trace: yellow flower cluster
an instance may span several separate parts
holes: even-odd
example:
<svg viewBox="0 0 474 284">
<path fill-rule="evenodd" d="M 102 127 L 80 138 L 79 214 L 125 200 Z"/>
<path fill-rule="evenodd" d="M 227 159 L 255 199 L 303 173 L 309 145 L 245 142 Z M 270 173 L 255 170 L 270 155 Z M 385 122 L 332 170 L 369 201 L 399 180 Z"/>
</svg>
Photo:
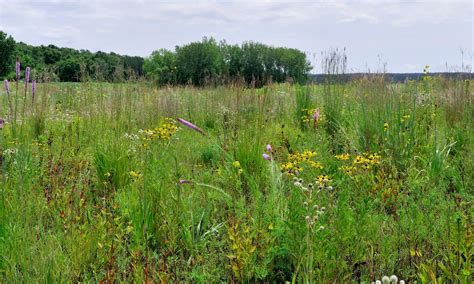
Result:
<svg viewBox="0 0 474 284">
<path fill-rule="evenodd" d="M 137 171 L 133 171 L 133 170 L 129 172 L 130 177 L 135 180 L 137 180 L 141 178 L 142 176 L 143 175 L 139 172 Z"/>
<path fill-rule="evenodd" d="M 410 117 L 410 115 L 408 114 L 406 114 L 402 116 L 401 121 L 402 123 L 409 119 Z"/>
<path fill-rule="evenodd" d="M 353 175 L 373 168 L 373 166 L 380 164 L 381 156 L 376 153 L 368 154 L 370 153 L 363 153 L 362 155 L 358 155 L 353 159 L 351 164 L 349 165 L 344 165 L 340 167 L 339 168 L 339 169 L 347 174 L 352 176 Z"/>
<path fill-rule="evenodd" d="M 342 161 L 348 160 L 350 158 L 350 154 L 346 153 L 345 154 L 335 155 L 335 158 Z"/>
<path fill-rule="evenodd" d="M 281 165 L 281 170 L 286 173 L 290 175 L 294 175 L 296 173 L 301 173 L 303 170 L 303 164 L 307 164 L 309 167 L 314 168 L 321 169 L 323 168 L 322 164 L 316 161 L 310 159 L 315 156 L 317 152 L 309 150 L 306 150 L 302 152 L 296 152 L 288 155 L 287 162 Z"/>
<path fill-rule="evenodd" d="M 431 79 L 430 75 L 429 74 L 429 70 L 430 66 L 429 65 L 425 65 L 423 71 L 423 76 L 422 80 L 425 81 L 430 81 Z"/>
<path fill-rule="evenodd" d="M 234 161 L 232 164 L 232 165 L 236 170 L 237 168 L 237 172 L 239 175 L 242 174 L 243 170 L 241 167 L 241 166 L 239 161 Z"/>
<path fill-rule="evenodd" d="M 385 132 L 388 131 L 389 125 L 386 121 L 383 126 Z"/>
<path fill-rule="evenodd" d="M 331 181 L 330 177 L 327 175 L 320 175 L 315 178 L 316 182 L 317 182 L 321 185 L 330 183 Z"/>
<path fill-rule="evenodd" d="M 303 114 L 301 118 L 304 123 L 309 123 L 313 117 L 313 116 L 316 111 L 316 109 L 303 109 L 301 110 Z"/>
<path fill-rule="evenodd" d="M 139 132 L 142 136 L 142 138 L 143 142 L 141 146 L 146 148 L 147 146 L 147 142 L 153 141 L 153 140 L 157 139 L 163 142 L 166 142 L 170 140 L 173 135 L 177 132 L 179 128 L 178 127 L 175 120 L 171 118 L 166 118 L 164 124 L 163 122 L 160 126 L 153 129 L 149 129 L 141 130 Z"/>
</svg>

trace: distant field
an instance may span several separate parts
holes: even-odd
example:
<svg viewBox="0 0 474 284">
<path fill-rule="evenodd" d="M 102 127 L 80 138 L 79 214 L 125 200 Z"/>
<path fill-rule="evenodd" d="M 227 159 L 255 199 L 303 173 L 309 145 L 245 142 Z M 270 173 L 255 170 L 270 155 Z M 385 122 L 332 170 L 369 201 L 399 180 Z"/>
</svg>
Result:
<svg viewBox="0 0 474 284">
<path fill-rule="evenodd" d="M 132 82 L 120 84 L 92 83 L 46 83 L 38 85 L 34 100 L 29 86 L 25 94 L 23 82 L 10 82 L 10 96 L 2 91 L 0 112 L 5 122 L 0 133 L 1 148 L 0 235 L 0 283 L 113 282 L 191 282 L 342 283 L 363 281 L 369 283 L 393 275 L 410 283 L 469 283 L 472 279 L 472 234 L 474 170 L 474 112 L 472 80 L 435 78 L 425 73 L 418 82 L 389 83 L 376 76 L 360 78 L 344 84 L 330 83 L 305 86 L 281 84 L 255 89 L 236 87 L 199 88 L 188 87 L 158 88 L 148 82 Z"/>
</svg>

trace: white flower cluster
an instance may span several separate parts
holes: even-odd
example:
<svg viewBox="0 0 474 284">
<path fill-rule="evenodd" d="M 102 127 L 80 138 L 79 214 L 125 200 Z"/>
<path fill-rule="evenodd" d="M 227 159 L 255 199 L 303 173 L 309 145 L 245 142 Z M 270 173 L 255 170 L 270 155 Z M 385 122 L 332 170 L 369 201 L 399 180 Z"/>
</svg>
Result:
<svg viewBox="0 0 474 284">
<path fill-rule="evenodd" d="M 305 218 L 309 225 L 312 226 L 317 222 L 320 216 L 324 214 L 326 208 L 325 207 L 321 207 L 318 205 L 314 205 L 312 209 L 315 211 L 313 216 L 307 215 Z M 305 207 L 308 207 L 308 203 L 306 202 L 304 202 Z M 319 229 L 322 230 L 324 229 L 324 226 L 320 226 Z"/>
<path fill-rule="evenodd" d="M 305 218 L 310 229 L 312 230 L 314 226 L 322 215 L 326 212 L 326 207 L 321 206 L 318 204 L 314 204 L 314 199 L 317 194 L 325 188 L 320 186 L 316 191 L 315 186 L 311 183 L 305 185 L 303 179 L 294 178 L 294 185 L 300 189 L 306 199 L 303 204 L 306 209 L 307 214 Z M 318 230 L 323 230 L 325 226 L 320 226 Z"/>
<path fill-rule="evenodd" d="M 372 282 L 372 284 L 399 284 L 405 284 L 405 281 L 403 280 L 398 281 L 398 277 L 395 275 L 393 275 L 389 277 L 387 276 L 383 276 L 381 281 L 379 280 L 374 281 L 376 282 Z"/>
<path fill-rule="evenodd" d="M 3 151 L 3 156 L 7 156 L 10 157 L 16 154 L 19 151 L 15 148 L 8 148 Z"/>
<path fill-rule="evenodd" d="M 139 136 L 136 134 L 131 134 L 125 133 L 124 138 L 130 140 L 135 141 L 139 140 Z M 143 132 L 142 128 L 141 131 Z"/>
</svg>

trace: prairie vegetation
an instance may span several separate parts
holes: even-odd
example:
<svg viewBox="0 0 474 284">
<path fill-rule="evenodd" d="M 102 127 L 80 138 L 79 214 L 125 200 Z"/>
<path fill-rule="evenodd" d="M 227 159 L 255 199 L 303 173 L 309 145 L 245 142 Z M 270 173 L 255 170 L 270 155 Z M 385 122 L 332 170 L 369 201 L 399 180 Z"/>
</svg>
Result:
<svg viewBox="0 0 474 284">
<path fill-rule="evenodd" d="M 208 88 L 185 87 L 159 88 L 147 81 L 131 81 L 123 83 L 42 83 L 35 87 L 35 95 L 24 81 L 11 82 L 0 98 L 2 121 L 0 133 L 1 148 L 0 243 L 0 282 L 201 282 L 296 282 L 313 283 L 373 281 L 392 274 L 408 282 L 469 283 L 472 279 L 472 205 L 474 169 L 474 115 L 472 81 L 432 78 L 426 70 L 423 80 L 396 84 L 385 81 L 382 75 L 367 76 L 345 84 L 329 81 L 320 85 L 273 84 L 257 89 L 237 85 Z"/>
</svg>

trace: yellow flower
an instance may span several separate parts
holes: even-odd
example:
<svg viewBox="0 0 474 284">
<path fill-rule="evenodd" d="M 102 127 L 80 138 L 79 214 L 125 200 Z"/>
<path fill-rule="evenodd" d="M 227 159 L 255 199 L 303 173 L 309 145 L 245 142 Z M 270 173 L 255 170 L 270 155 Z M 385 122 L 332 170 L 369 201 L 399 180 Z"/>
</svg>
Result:
<svg viewBox="0 0 474 284">
<path fill-rule="evenodd" d="M 350 158 L 350 154 L 346 153 L 344 154 L 336 155 L 335 158 L 342 161 L 348 160 Z"/>
<path fill-rule="evenodd" d="M 331 181 L 328 175 L 320 175 L 315 179 L 318 183 L 323 184 L 323 183 L 325 184 L 330 182 Z"/>
<path fill-rule="evenodd" d="M 321 163 L 313 161 L 308 161 L 308 162 L 310 166 L 311 167 L 313 168 L 317 168 L 322 169 L 323 167 Z"/>
<path fill-rule="evenodd" d="M 232 164 L 235 169 L 236 167 L 238 170 L 241 166 L 239 161 L 234 161 Z"/>
<path fill-rule="evenodd" d="M 129 172 L 129 174 L 133 179 L 137 179 L 141 178 L 142 174 L 136 171 L 133 171 L 133 170 Z"/>
<path fill-rule="evenodd" d="M 344 172 L 349 175 L 353 175 L 355 173 L 356 169 L 354 166 L 343 166 L 339 167 L 339 169 L 340 170 Z"/>
</svg>

